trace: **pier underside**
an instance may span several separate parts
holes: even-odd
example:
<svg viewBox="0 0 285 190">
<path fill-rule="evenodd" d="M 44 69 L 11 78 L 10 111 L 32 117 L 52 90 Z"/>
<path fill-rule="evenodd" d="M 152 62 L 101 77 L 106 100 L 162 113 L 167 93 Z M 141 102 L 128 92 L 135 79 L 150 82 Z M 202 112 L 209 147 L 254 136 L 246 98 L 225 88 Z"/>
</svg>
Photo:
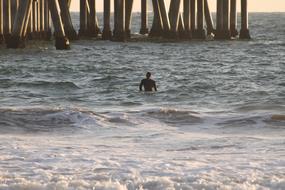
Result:
<svg viewBox="0 0 285 190">
<path fill-rule="evenodd" d="M 135 0 L 104 0 L 102 29 L 99 27 L 96 0 L 79 0 L 80 8 L 80 26 L 79 31 L 76 31 L 71 19 L 70 6 L 71 0 L 0 0 L 0 43 L 6 43 L 7 48 L 24 48 L 26 42 L 31 39 L 36 40 L 55 40 L 55 47 L 58 49 L 70 49 L 70 41 L 77 40 L 81 38 L 95 38 L 104 40 L 121 41 L 130 41 L 132 37 L 131 25 L 134 2 Z M 144 0 L 139 0 L 141 4 L 141 14 L 140 33 L 143 37 L 156 38 L 160 38 L 164 40 L 191 40 L 193 39 L 206 40 L 208 35 L 217 40 L 244 39 L 250 39 L 250 34 L 248 26 L 248 17 L 247 0 L 217 0 L 216 23 L 213 22 L 211 8 L 207 0 L 171 0 L 169 7 L 165 0 L 154 0 L 150 1 Z M 237 28 L 237 3 L 240 2 L 241 8 L 241 27 L 239 31 Z M 153 11 L 152 24 L 149 29 L 148 22 L 148 13 Z M 111 25 L 111 16 L 115 17 L 113 27 Z M 114 7 L 113 11 L 110 7 Z M 141 37 L 136 38 L 141 40 Z"/>
</svg>

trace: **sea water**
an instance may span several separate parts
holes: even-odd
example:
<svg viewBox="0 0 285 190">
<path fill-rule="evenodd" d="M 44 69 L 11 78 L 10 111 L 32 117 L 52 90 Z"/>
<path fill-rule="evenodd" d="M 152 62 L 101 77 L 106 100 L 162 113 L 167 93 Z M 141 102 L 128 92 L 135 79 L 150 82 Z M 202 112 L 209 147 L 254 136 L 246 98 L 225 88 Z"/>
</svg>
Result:
<svg viewBox="0 0 285 190">
<path fill-rule="evenodd" d="M 253 39 L 249 41 L 191 41 L 174 43 L 170 42 L 138 42 L 122 43 L 105 41 L 83 40 L 71 42 L 71 51 L 56 51 L 52 42 L 28 42 L 25 49 L 6 49 L 3 45 L 0 49 L 0 190 L 10 190 L 25 189 L 29 190 L 52 189 L 156 190 L 221 189 L 285 189 L 285 21 L 285 13 L 250 14 L 250 29 Z M 147 93 L 139 92 L 139 84 L 149 70 L 158 87 L 158 93 Z M 134 15 L 133 32 L 139 32 L 139 15 Z M 74 14 L 74 18 L 78 28 L 78 14 Z"/>
</svg>

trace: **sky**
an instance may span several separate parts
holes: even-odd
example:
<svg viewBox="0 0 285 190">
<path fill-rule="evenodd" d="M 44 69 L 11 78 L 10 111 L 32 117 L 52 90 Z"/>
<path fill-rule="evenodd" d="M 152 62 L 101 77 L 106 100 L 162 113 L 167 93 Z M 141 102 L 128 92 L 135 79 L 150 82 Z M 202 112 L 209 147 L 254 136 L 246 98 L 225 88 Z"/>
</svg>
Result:
<svg viewBox="0 0 285 190">
<path fill-rule="evenodd" d="M 285 0 L 248 0 L 248 6 L 249 12 L 285 12 Z M 79 11 L 79 0 L 72 0 L 71 10 L 74 11 Z M 216 8 L 215 3 L 216 5 L 216 0 L 208 0 L 209 3 L 211 8 L 211 11 L 214 12 Z M 140 9 L 140 0 L 134 0 L 134 11 L 139 11 Z M 102 11 L 103 7 L 103 1 L 105 0 L 97 0 L 97 8 L 99 12 Z M 167 0 L 165 1 L 169 3 L 170 0 Z M 240 0 L 237 0 L 237 2 L 240 2 Z M 115 0 L 110 0 L 113 1 Z"/>
</svg>

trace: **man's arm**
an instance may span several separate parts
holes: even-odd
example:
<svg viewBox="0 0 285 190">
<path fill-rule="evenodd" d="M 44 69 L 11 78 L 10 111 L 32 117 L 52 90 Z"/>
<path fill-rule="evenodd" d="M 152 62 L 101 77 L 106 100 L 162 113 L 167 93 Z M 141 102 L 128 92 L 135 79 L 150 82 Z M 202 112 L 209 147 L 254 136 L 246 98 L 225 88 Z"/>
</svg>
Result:
<svg viewBox="0 0 285 190">
<path fill-rule="evenodd" d="M 154 80 L 154 90 L 157 91 L 156 82 Z"/>
<path fill-rule="evenodd" d="M 139 87 L 139 90 L 142 91 L 143 81 L 144 80 L 142 80 Z"/>
</svg>

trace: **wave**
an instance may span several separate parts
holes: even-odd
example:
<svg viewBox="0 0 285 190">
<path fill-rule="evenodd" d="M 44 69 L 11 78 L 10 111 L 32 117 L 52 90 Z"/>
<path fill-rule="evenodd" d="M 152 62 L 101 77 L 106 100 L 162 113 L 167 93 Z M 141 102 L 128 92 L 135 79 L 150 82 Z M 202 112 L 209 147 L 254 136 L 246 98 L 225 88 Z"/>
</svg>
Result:
<svg viewBox="0 0 285 190">
<path fill-rule="evenodd" d="M 30 81 L 32 82 L 26 81 L 16 81 L 9 79 L 0 79 L 1 84 L 0 85 L 1 88 L 9 88 L 14 86 L 18 87 L 31 88 L 44 88 L 63 89 L 70 89 L 74 90 L 79 89 L 81 88 L 75 84 L 75 83 L 67 81 L 58 81 L 54 82 L 48 81 Z"/>
<path fill-rule="evenodd" d="M 178 190 L 185 189 L 189 190 L 198 189 L 219 189 L 223 190 L 230 189 L 238 189 L 242 190 L 251 189 L 284 189 L 285 182 L 284 181 L 281 174 L 271 174 L 260 172 L 263 175 L 258 180 L 254 180 L 251 176 L 254 171 L 243 166 L 243 170 L 248 170 L 249 174 L 247 174 L 244 180 L 239 179 L 243 173 L 240 171 L 229 173 L 221 169 L 216 169 L 216 167 L 206 167 L 197 161 L 195 162 L 191 160 L 190 161 L 198 164 L 193 172 L 188 171 L 189 175 L 180 176 L 179 173 L 175 173 L 171 170 L 167 172 L 162 169 L 159 174 L 154 172 L 158 168 L 151 169 L 151 173 L 147 170 L 144 174 L 139 173 L 137 170 L 133 169 L 132 173 L 125 174 L 127 169 L 123 170 L 124 172 L 120 174 L 116 174 L 116 177 L 108 177 L 107 174 L 101 172 L 92 178 L 92 180 L 88 178 L 70 179 L 64 176 L 54 176 L 51 181 L 44 180 L 38 181 L 32 179 L 20 178 L 16 178 L 16 180 L 6 179 L 11 183 L 7 184 L 6 183 L 0 184 L 0 190 L 20 190 L 25 189 L 36 190 L 59 189 L 65 190 L 76 189 L 80 189 L 84 190 L 87 189 L 110 190 L 133 190 L 137 189 L 142 190 Z M 108 168 L 103 168 L 103 170 L 115 172 Z M 276 181 L 272 180 L 268 180 L 270 177 L 276 179 Z M 146 176 L 149 173 L 152 175 Z M 164 164 L 165 165 L 171 165 L 169 164 Z"/>
<path fill-rule="evenodd" d="M 178 109 L 160 108 L 162 109 L 145 110 L 144 116 L 148 117 L 152 119 L 156 119 L 160 122 L 164 123 L 171 126 L 180 127 L 185 127 L 189 126 L 189 129 L 193 129 L 191 126 L 197 127 L 197 129 L 206 129 L 210 131 L 218 129 L 223 130 L 232 129 L 239 130 L 240 128 L 253 129 L 259 130 L 263 128 L 265 129 L 269 128 L 274 129 L 285 129 L 285 115 L 281 114 L 270 113 L 270 111 L 264 112 L 253 112 L 255 113 L 239 112 L 218 111 L 197 112 L 189 110 Z"/>
<path fill-rule="evenodd" d="M 80 87 L 75 84 L 76 83 L 65 81 L 56 82 L 44 81 L 37 81 L 33 82 L 21 82 L 15 83 L 16 86 L 32 88 L 48 88 L 65 89 L 80 89 Z"/>
<path fill-rule="evenodd" d="M 230 129 L 228 128 L 235 129 L 243 129 L 247 130 L 248 129 L 252 130 L 271 129 L 275 129 L 284 130 L 285 126 L 285 115 L 279 114 L 279 115 L 271 113 L 260 113 L 250 114 L 246 114 L 238 115 L 234 116 L 221 118 L 219 122 L 216 123 L 217 126 L 221 126 L 223 130 L 224 129 Z"/>
<path fill-rule="evenodd" d="M 285 110 L 285 106 L 283 105 L 267 105 L 257 104 L 253 104 L 251 105 L 241 106 L 235 109 L 236 111 L 241 112 L 260 111 L 280 111 Z"/>
<path fill-rule="evenodd" d="M 285 115 L 281 114 L 261 113 L 244 113 L 246 114 L 238 113 L 216 112 L 199 112 L 183 109 L 162 108 L 158 109 L 147 109 L 133 112 L 125 111 L 114 111 L 101 113 L 101 112 L 96 113 L 92 111 L 75 108 L 71 109 L 47 108 L 17 108 L 13 109 L 3 108 L 0 111 L 0 133 L 27 133 L 46 132 L 65 133 L 72 132 L 95 131 L 96 128 L 109 127 L 120 127 L 120 130 L 129 130 L 125 127 L 132 126 L 140 127 L 146 124 L 151 125 L 155 123 L 162 127 L 166 125 L 179 128 L 182 127 L 191 130 L 202 130 L 206 129 L 210 132 L 212 130 L 226 130 L 231 129 L 240 130 L 240 128 L 253 129 L 271 128 L 272 129 L 285 129 Z"/>
<path fill-rule="evenodd" d="M 189 125 L 198 123 L 202 122 L 202 117 L 201 119 L 198 112 L 197 112 L 186 110 L 179 109 L 165 108 L 159 108 L 161 109 L 146 110 L 144 115 L 150 117 L 157 119 L 165 123 L 170 124 L 178 124 L 180 125 L 187 124 Z"/>
<path fill-rule="evenodd" d="M 94 125 L 98 125 L 97 121 L 98 117 L 95 113 L 88 111 L 71 110 L 63 109 L 36 108 L 18 108 L 14 109 L 0 109 L 0 129 L 1 133 L 18 133 L 25 132 L 23 133 L 46 132 L 59 132 L 61 131 L 66 132 L 70 132 L 84 128 L 84 126 L 90 124 Z"/>
</svg>

